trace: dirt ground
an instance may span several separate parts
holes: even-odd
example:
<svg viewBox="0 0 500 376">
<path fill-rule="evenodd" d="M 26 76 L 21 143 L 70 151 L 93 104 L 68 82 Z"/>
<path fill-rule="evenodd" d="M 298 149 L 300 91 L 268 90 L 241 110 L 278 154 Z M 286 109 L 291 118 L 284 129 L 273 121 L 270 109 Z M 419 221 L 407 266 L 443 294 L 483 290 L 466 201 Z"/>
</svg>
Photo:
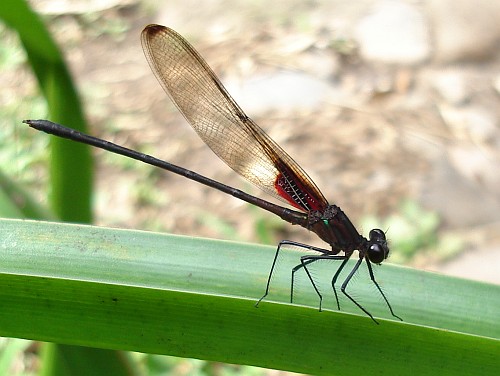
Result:
<svg viewBox="0 0 500 376">
<path fill-rule="evenodd" d="M 425 212 L 436 212 L 441 220 L 436 235 L 460 239 L 460 254 L 449 257 L 422 251 L 411 259 L 411 265 L 500 284 L 500 184 L 491 176 L 498 174 L 496 162 L 480 162 L 499 160 L 497 119 L 493 142 L 490 136 L 484 138 L 480 128 L 454 127 L 447 120 L 447 114 L 460 113 L 471 104 L 486 109 L 499 120 L 498 93 L 491 84 L 500 70 L 500 56 L 487 60 L 445 64 L 430 61 L 410 66 L 375 63 L 364 60 L 358 53 L 355 43 L 334 27 L 312 16 L 335 11 L 338 18 L 353 19 L 360 11 L 341 2 L 318 2 L 319 10 L 308 2 L 278 2 L 272 10 L 263 6 L 212 1 L 191 11 L 173 1 L 161 6 L 130 1 L 91 12 L 68 11 L 51 18 L 50 28 L 61 45 L 81 92 L 93 134 L 146 152 L 263 197 L 259 190 L 246 183 L 215 157 L 184 121 L 157 83 L 144 58 L 139 39 L 141 29 L 150 22 L 171 26 L 187 38 L 202 54 L 241 106 L 264 129 L 306 170 L 331 202 L 340 205 L 365 234 L 364 219 L 375 216 L 379 220 L 401 214 L 401 203 L 408 200 L 416 203 Z M 96 151 L 97 168 L 96 221 L 101 225 L 158 230 L 181 234 L 247 241 L 263 241 L 257 230 L 261 220 L 275 230 L 272 241 L 285 238 L 322 245 L 304 230 L 289 226 L 239 201 L 192 182 Z M 458 72 L 472 83 L 467 104 L 451 104 L 432 84 L 451 71 Z M 33 84 L 22 84 L 18 90 L 19 95 L 36 90 Z M 389 223 L 389 236 L 396 229 Z"/>
</svg>

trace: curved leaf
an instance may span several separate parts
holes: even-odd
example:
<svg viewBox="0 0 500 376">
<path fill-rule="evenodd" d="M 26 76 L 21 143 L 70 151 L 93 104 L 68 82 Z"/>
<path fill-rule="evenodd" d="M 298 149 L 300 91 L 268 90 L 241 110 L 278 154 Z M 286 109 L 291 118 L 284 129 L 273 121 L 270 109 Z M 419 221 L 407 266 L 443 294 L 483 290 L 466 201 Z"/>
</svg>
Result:
<svg viewBox="0 0 500 376">
<path fill-rule="evenodd" d="M 257 310 L 253 304 L 262 294 L 274 252 L 274 248 L 143 232 L 51 223 L 11 220 L 1 220 L 2 258 L 0 265 L 1 300 L 4 307 L 0 320 L 0 335 L 43 340 L 71 344 L 191 357 L 317 374 L 372 374 L 399 375 L 411 371 L 420 374 L 495 374 L 500 364 L 500 325 L 498 321 L 500 287 L 387 265 L 378 269 L 377 277 L 397 312 L 405 319 L 404 323 L 382 319 L 379 326 L 353 309 L 356 314 L 329 310 L 318 313 L 316 298 L 301 306 L 288 304 L 289 271 L 279 273 L 273 281 L 270 301 L 263 301 Z M 383 302 L 373 298 L 373 290 L 357 290 L 356 298 L 377 312 L 385 312 Z M 297 252 L 285 252 L 281 265 L 297 259 Z M 331 268 L 326 275 L 326 280 L 331 277 Z"/>
</svg>

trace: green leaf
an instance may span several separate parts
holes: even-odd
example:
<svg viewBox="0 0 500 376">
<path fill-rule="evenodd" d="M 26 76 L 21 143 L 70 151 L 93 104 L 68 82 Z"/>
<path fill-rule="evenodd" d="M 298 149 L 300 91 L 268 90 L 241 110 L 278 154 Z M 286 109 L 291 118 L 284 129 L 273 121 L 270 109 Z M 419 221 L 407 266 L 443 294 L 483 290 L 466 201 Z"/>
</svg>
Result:
<svg viewBox="0 0 500 376">
<path fill-rule="evenodd" d="M 86 131 L 86 125 L 80 100 L 67 67 L 56 43 L 38 15 L 30 9 L 25 0 L 3 0 L 0 9 L 0 17 L 12 28 L 17 31 L 41 90 L 47 102 L 51 120 L 70 125 L 77 130 Z M 65 140 L 52 138 L 51 145 L 50 183 L 51 187 L 50 198 L 52 211 L 61 219 L 74 222 L 92 222 L 91 204 L 91 197 L 93 170 L 89 149 L 84 145 L 79 145 Z M 66 374 L 75 374 L 75 370 L 90 374 L 97 374 L 90 371 L 102 364 L 101 358 L 107 355 L 108 361 L 101 374 L 109 374 L 109 369 L 122 369 L 123 362 L 115 361 L 121 355 L 111 356 L 109 352 L 100 352 L 82 349 L 82 354 L 89 356 L 84 362 L 72 363 L 73 371 Z M 71 359 L 82 359 L 73 348 L 56 348 L 52 345 L 46 345 L 45 354 L 52 354 L 51 359 L 59 361 L 67 358 L 68 353 L 72 355 Z M 46 374 L 61 371 L 63 365 L 44 358 L 42 372 Z M 33 211 L 33 206 L 25 208 L 31 212 L 13 211 L 11 206 L 4 205 L 10 216 L 23 215 L 43 215 L 42 211 Z"/>
<path fill-rule="evenodd" d="M 316 374 L 336 374 L 349 375 L 370 374 L 399 375 L 408 373 L 450 375 L 496 375 L 500 365 L 500 324 L 498 319 L 500 287 L 387 265 L 377 268 L 377 278 L 396 311 L 406 322 L 393 321 L 369 280 L 361 272 L 354 288 L 356 299 L 378 317 L 381 325 L 376 325 L 348 302 L 343 301 L 342 312 L 333 310 L 334 300 L 325 301 L 324 312 L 317 311 L 317 298 L 310 288 L 298 291 L 297 298 L 303 305 L 287 304 L 290 280 L 289 264 L 297 264 L 299 253 L 285 250 L 272 286 L 269 300 L 263 300 L 258 309 L 253 306 L 263 292 L 275 248 L 144 232 L 32 221 L 0 220 L 0 236 L 2 247 L 0 267 L 0 297 L 3 307 L 0 317 L 0 335 L 111 349 L 120 349 L 214 360 Z M 317 280 L 328 282 L 337 264 L 327 263 L 328 269 L 316 271 Z M 325 289 L 325 297 L 333 294 Z"/>
<path fill-rule="evenodd" d="M 54 216 L 45 208 L 34 200 L 24 189 L 0 171 L 0 217 L 17 218 L 44 219 L 54 219 Z"/>
<path fill-rule="evenodd" d="M 44 362 L 41 365 L 40 375 L 67 375 L 76 376 L 99 375 L 116 376 L 135 375 L 138 373 L 133 371 L 129 365 L 134 364 L 128 360 L 128 355 L 124 352 L 77 346 L 47 344 L 42 349 Z"/>
<path fill-rule="evenodd" d="M 30 9 L 25 1 L 17 0 L 3 0 L 0 9 L 0 17 L 12 28 L 18 32 L 20 39 L 27 54 L 29 62 L 35 74 L 42 92 L 48 104 L 51 120 L 64 124 L 70 124 L 72 128 L 83 131 L 87 130 L 79 97 L 76 91 L 68 69 L 58 48 L 47 29 L 37 14 Z M 59 218 L 74 222 L 91 222 L 92 217 L 90 203 L 92 179 L 91 157 L 87 146 L 60 139 L 51 138 L 51 184 L 52 190 L 51 194 L 52 208 Z"/>
</svg>

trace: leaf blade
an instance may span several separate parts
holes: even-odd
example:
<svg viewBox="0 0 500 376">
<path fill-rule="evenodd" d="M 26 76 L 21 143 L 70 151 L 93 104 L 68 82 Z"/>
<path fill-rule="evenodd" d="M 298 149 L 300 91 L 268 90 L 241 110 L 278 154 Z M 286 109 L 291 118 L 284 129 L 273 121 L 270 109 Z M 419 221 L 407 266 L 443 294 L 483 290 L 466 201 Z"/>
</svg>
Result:
<svg viewBox="0 0 500 376">
<path fill-rule="evenodd" d="M 267 260 L 244 263 L 247 258 L 252 261 L 256 254 L 274 256 L 268 247 L 254 247 L 233 243 L 133 231 L 28 221 L 0 220 L 0 234 L 5 252 L 0 268 L 0 283 L 6 287 L 0 294 L 6 308 L 0 318 L 0 335 L 55 341 L 69 344 L 167 354 L 245 364 L 317 374 L 357 374 L 368 371 L 372 374 L 382 369 L 386 375 L 401 374 L 401 370 L 410 368 L 416 372 L 448 374 L 492 374 L 498 365 L 498 337 L 473 335 L 441 328 L 382 320 L 379 327 L 363 316 L 334 311 L 317 312 L 315 305 L 311 307 L 269 302 L 263 302 L 257 310 L 253 305 L 261 293 L 268 268 L 261 269 Z M 287 290 L 288 282 L 276 280 L 276 290 Z M 393 272 L 408 274 L 408 269 L 388 267 Z M 275 301 L 286 300 L 286 294 L 277 294 Z M 414 271 L 420 279 L 429 273 Z M 480 284 L 472 283 L 472 288 L 485 288 Z M 490 335 L 498 328 L 490 328 Z M 425 298 L 432 297 L 431 290 Z"/>
</svg>

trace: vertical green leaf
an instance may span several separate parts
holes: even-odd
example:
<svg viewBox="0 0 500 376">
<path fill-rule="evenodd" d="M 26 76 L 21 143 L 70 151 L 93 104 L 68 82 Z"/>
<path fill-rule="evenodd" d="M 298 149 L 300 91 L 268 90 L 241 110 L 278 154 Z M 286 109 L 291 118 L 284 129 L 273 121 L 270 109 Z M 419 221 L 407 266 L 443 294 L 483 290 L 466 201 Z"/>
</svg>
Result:
<svg viewBox="0 0 500 376">
<path fill-rule="evenodd" d="M 25 49 L 31 66 L 35 74 L 42 92 L 47 101 L 51 119 L 60 123 L 67 124 L 76 129 L 85 131 L 86 125 L 80 101 L 67 67 L 59 50 L 40 18 L 28 6 L 24 0 L 3 0 L 0 10 L 0 17 L 12 28 L 16 30 Z M 91 208 L 92 168 L 91 156 L 88 147 L 67 141 L 53 138 L 51 142 L 51 206 L 56 215 L 63 220 L 73 222 L 90 223 L 92 219 Z"/>
</svg>

